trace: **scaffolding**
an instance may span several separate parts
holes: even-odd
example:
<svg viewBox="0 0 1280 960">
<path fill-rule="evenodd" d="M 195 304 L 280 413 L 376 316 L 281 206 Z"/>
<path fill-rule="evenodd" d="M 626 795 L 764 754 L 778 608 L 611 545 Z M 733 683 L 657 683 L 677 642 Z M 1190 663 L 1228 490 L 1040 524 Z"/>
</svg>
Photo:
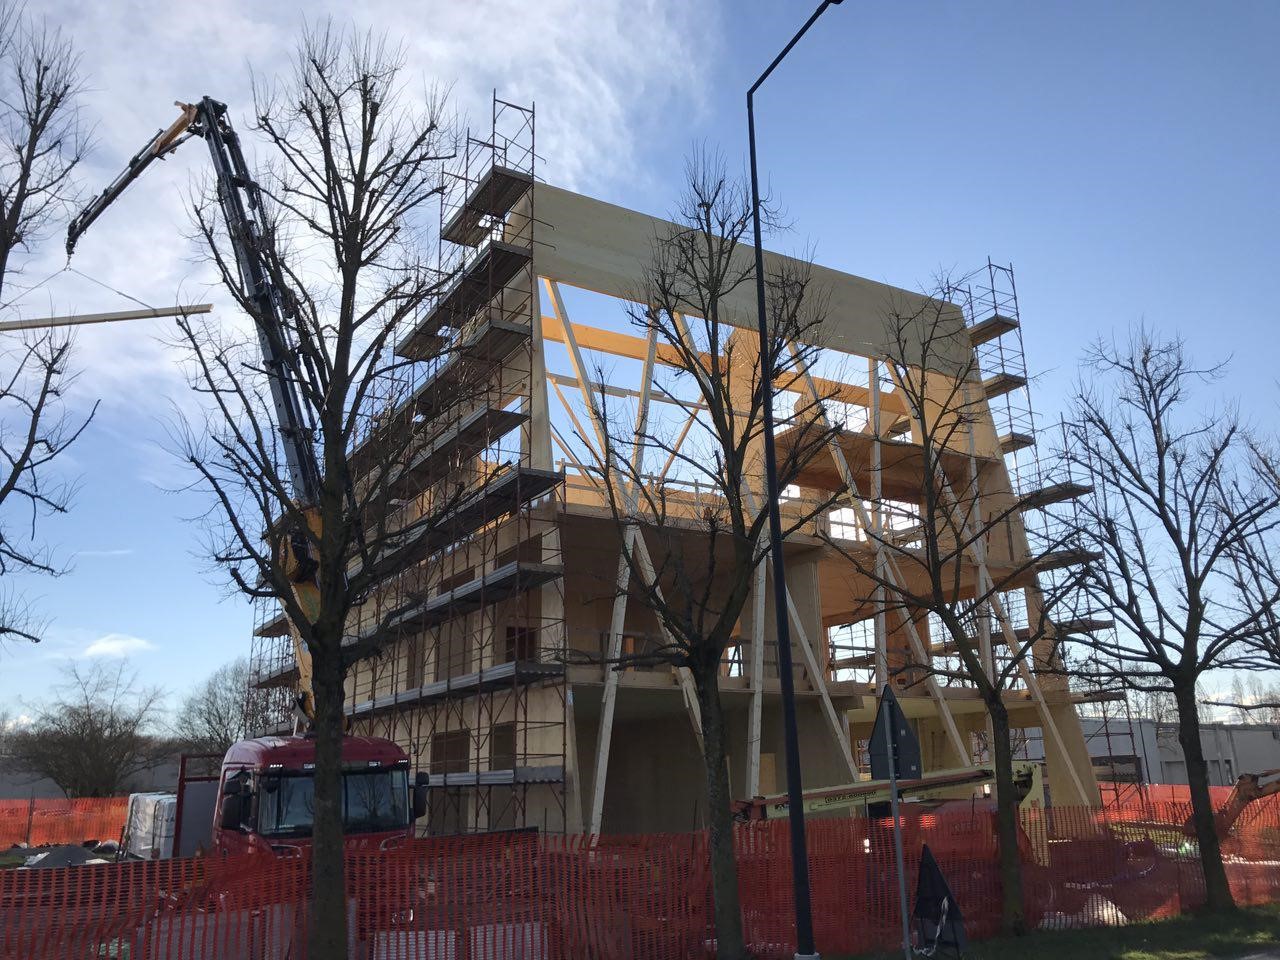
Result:
<svg viewBox="0 0 1280 960">
<path fill-rule="evenodd" d="M 536 463 L 531 443 L 535 374 L 535 112 L 493 94 L 490 127 L 481 138 L 467 133 L 456 161 L 444 176 L 440 197 L 435 274 L 440 292 L 400 335 L 393 349 L 403 363 L 385 385 L 378 416 L 370 417 L 351 455 L 358 476 L 378 460 L 379 445 L 396 431 L 413 431 L 403 459 L 389 468 L 395 547 L 370 560 L 381 580 L 348 622 L 348 643 L 378 651 L 352 665 L 347 677 L 345 709 L 351 734 L 385 737 L 405 748 L 430 787 L 429 818 L 418 828 L 436 834 L 528 827 L 563 828 L 566 754 L 562 564 L 556 522 L 564 475 Z M 291 730 L 292 686 L 297 677 L 287 619 L 264 605 L 254 630 L 252 680 L 271 705 L 273 732 Z"/>
<path fill-rule="evenodd" d="M 1052 574 L 1056 557 L 1063 566 L 1092 559 L 1072 549 L 1068 532 L 1078 523 L 1078 500 L 1092 489 L 1056 459 L 1049 471 L 1038 447 L 1037 419 L 1031 400 L 1016 282 L 1012 265 L 998 265 L 989 258 L 986 264 L 948 286 L 948 297 L 963 308 L 982 383 L 1032 551 L 1049 558 L 1041 569 Z M 1070 695 L 1086 724 L 1085 741 L 1100 779 L 1119 783 L 1107 802 L 1122 800 L 1137 788 L 1144 773 L 1135 769 L 1139 757 L 1129 703 L 1123 692 L 1107 688 L 1097 672 L 1073 663 L 1071 638 L 1114 630 L 1112 618 L 1082 609 L 1079 592 L 1071 596 L 1054 598 L 1065 616 L 1054 618 L 1052 630 L 1057 668 L 1077 682 Z M 1016 759 L 1041 759 L 1047 756 L 1041 728 L 1014 730 Z M 1006 606 L 1021 631 L 1029 628 L 1025 595 L 1005 594 Z"/>
</svg>

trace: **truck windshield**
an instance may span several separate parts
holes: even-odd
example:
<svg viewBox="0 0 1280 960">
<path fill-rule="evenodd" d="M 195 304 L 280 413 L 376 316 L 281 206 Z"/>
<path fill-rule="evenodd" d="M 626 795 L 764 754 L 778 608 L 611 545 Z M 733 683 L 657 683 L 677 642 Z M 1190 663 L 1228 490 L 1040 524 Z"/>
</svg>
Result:
<svg viewBox="0 0 1280 960">
<path fill-rule="evenodd" d="M 405 828 L 409 823 L 407 769 L 390 769 L 346 772 L 343 776 L 343 817 L 345 830 L 349 833 L 381 832 Z M 314 782 L 311 774 L 270 774 L 262 777 L 258 806 L 258 828 L 261 835 L 298 837 L 311 835 L 314 816 Z"/>
</svg>

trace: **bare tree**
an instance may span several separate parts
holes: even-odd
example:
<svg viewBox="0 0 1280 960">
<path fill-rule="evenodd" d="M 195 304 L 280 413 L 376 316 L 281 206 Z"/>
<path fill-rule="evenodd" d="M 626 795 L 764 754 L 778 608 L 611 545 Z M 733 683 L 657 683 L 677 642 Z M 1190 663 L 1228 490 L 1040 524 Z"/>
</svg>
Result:
<svg viewBox="0 0 1280 960">
<path fill-rule="evenodd" d="M 259 184 L 261 241 L 256 252 L 284 318 L 283 369 L 267 371 L 260 358 L 256 333 L 185 319 L 179 322 L 195 388 L 209 398 L 207 419 L 180 427 L 181 452 L 211 495 L 211 554 L 242 593 L 281 604 L 313 675 L 316 748 L 311 954 L 323 958 L 346 957 L 341 790 L 344 678 L 351 663 L 380 651 L 387 636 L 380 628 L 396 614 L 383 599 L 391 579 L 401 579 L 399 596 L 414 599 L 414 584 L 423 589 L 416 566 L 431 552 L 433 523 L 462 492 L 435 475 L 407 492 L 406 473 L 427 447 L 419 423 L 436 415 L 447 397 L 413 394 L 412 365 L 424 360 L 435 373 L 451 360 L 464 365 L 467 358 L 434 346 L 413 351 L 413 360 L 396 355 L 396 338 L 429 311 L 444 279 L 424 264 L 441 176 L 441 161 L 452 149 L 438 96 L 416 101 L 405 95 L 402 51 L 371 35 L 345 35 L 329 24 L 305 30 L 288 76 L 277 85 L 255 83 L 254 130 L 266 147 Z M 273 375 L 289 379 L 296 391 L 319 475 L 313 502 L 299 503 L 272 412 Z M 213 201 L 196 206 L 196 225 L 225 286 L 259 331 L 270 329 L 262 303 L 241 286 L 237 255 Z"/>
<path fill-rule="evenodd" d="M 600 454 L 596 476 L 620 532 L 627 596 L 654 613 L 664 638 L 647 649 L 624 653 L 618 644 L 605 654 L 618 670 L 635 663 L 668 664 L 687 671 L 695 690 L 706 775 L 718 957 L 744 957 L 719 677 L 768 544 L 762 461 L 764 405 L 778 390 L 762 379 L 762 353 L 752 316 L 733 313 L 734 294 L 754 288 L 754 266 L 743 240 L 751 226 L 749 194 L 713 158 L 699 157 L 689 163 L 687 191 L 678 208 L 677 227 L 655 240 L 654 255 L 637 292 L 631 321 L 665 361 L 652 369 L 638 422 L 611 403 L 607 389 L 592 397 Z M 814 358 L 824 305 L 803 264 L 792 262 L 767 278 L 770 338 L 764 349 L 778 382 L 793 378 Z M 787 486 L 830 436 L 813 403 L 801 403 L 778 427 L 792 432 L 778 466 L 779 485 Z M 830 502 L 784 504 L 785 535 L 808 525 Z M 650 415 L 648 397 L 680 409 L 676 418 Z"/>
<path fill-rule="evenodd" d="M 58 785 L 68 797 L 108 797 L 126 792 L 132 779 L 172 753 L 171 744 L 157 737 L 155 727 L 163 701 L 159 689 L 139 687 L 135 676 L 127 672 L 125 665 L 82 667 L 73 663 L 64 671 L 64 682 L 54 700 L 37 706 L 32 722 L 10 730 L 5 738 L 8 764 L 13 771 L 46 777 Z"/>
<path fill-rule="evenodd" d="M 1158 724 L 1174 723 L 1176 719 L 1177 705 L 1169 691 L 1155 690 L 1138 691 L 1130 690 L 1126 694 L 1136 714 L 1141 718 L 1150 720 Z"/>
<path fill-rule="evenodd" d="M 12 294 L 10 279 L 20 274 L 19 254 L 30 253 L 78 195 L 74 174 L 89 145 L 88 131 L 77 104 L 82 85 L 79 54 L 58 29 L 31 20 L 20 3 L 0 3 L 0 296 Z"/>
<path fill-rule="evenodd" d="M 252 688 L 249 661 L 242 657 L 220 667 L 188 694 L 180 705 L 173 726 L 173 735 L 184 749 L 212 753 L 224 753 L 234 743 L 252 735 L 252 731 L 267 728 L 270 718 L 268 704 L 263 692 Z"/>
<path fill-rule="evenodd" d="M 908 686 L 957 684 L 975 687 L 989 718 L 987 737 L 995 780 L 1004 928 L 1010 933 L 1024 933 L 1025 923 L 1018 841 L 1020 796 L 1015 781 L 1008 697 L 1016 685 L 1037 686 L 1040 675 L 1062 672 L 1052 613 L 1057 617 L 1076 577 L 1066 565 L 1056 581 L 1041 586 L 1036 573 L 1060 555 L 1063 540 L 1046 529 L 1033 538 L 1022 522 L 1023 503 L 1014 493 L 1005 472 L 984 469 L 999 453 L 974 351 L 960 310 L 947 301 L 950 285 L 943 281 L 922 304 L 893 304 L 885 316 L 883 355 L 875 359 L 892 391 L 882 408 L 873 409 L 865 430 L 878 439 L 867 481 L 855 494 L 861 538 L 829 540 L 867 590 L 862 602 L 882 611 L 889 650 L 880 671 Z M 962 742 L 954 747 L 960 764 L 972 761 Z M 943 643 L 931 645 L 930 634 L 941 631 Z"/>
<path fill-rule="evenodd" d="M 60 32 L 33 22 L 18 4 L 0 4 L 0 297 L 10 297 L 3 310 L 24 291 L 14 279 L 22 274 L 23 255 L 32 252 L 75 196 L 74 172 L 87 147 L 87 133 L 77 105 L 81 84 L 78 55 Z M 93 415 L 75 418 L 64 407 L 65 394 L 74 379 L 68 369 L 72 342 L 61 333 L 29 334 L 0 346 L 0 579 L 25 571 L 55 576 L 65 569 L 36 536 L 39 518 L 68 512 L 75 486 L 58 475 L 53 464 L 78 437 Z M 42 623 L 19 594 L 7 590 L 0 598 L 0 641 L 9 637 L 38 641 Z"/>
<path fill-rule="evenodd" d="M 1163 340 L 1140 328 L 1124 343 L 1098 343 L 1086 357 L 1087 378 L 1077 390 L 1064 455 L 1092 483 L 1092 493 L 1081 501 L 1076 539 L 1079 547 L 1101 557 L 1087 568 L 1084 589 L 1115 616 L 1119 628 L 1114 634 L 1082 638 L 1099 670 L 1133 690 L 1171 695 L 1176 704 L 1179 742 L 1184 753 L 1209 908 L 1230 911 L 1234 905 L 1223 868 L 1202 744 L 1196 688 L 1202 677 L 1219 668 L 1259 666 L 1258 656 L 1250 649 L 1273 623 L 1280 585 L 1262 581 L 1257 590 L 1242 590 L 1240 559 L 1256 556 L 1280 523 L 1280 495 L 1258 476 L 1251 458 L 1249 440 L 1234 409 L 1207 405 L 1195 391 L 1219 378 L 1222 367 L 1195 367 L 1178 338 Z"/>
</svg>

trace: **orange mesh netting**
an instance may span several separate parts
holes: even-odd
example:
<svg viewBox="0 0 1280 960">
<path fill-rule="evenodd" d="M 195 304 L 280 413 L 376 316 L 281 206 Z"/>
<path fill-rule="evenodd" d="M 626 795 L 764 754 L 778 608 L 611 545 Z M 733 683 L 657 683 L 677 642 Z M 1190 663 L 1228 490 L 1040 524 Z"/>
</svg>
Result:
<svg viewBox="0 0 1280 960">
<path fill-rule="evenodd" d="M 522 833 L 412 841 L 395 849 L 351 851 L 346 860 L 353 957 L 387 958 L 645 958 L 679 960 L 704 956 L 714 939 L 705 834 L 590 838 Z M 0 873 L 0 956 L 8 958 L 121 957 L 175 960 L 241 956 L 304 957 L 309 864 L 304 858 L 209 858 Z M 1204 894 L 1196 855 L 1182 829 L 1187 805 L 1146 803 L 1131 809 L 1054 808 L 1025 816 L 1022 854 L 1029 918 L 1033 926 L 1065 928 L 1170 916 L 1201 904 Z M 817 946 L 823 953 L 842 954 L 894 947 L 899 931 L 892 835 L 888 821 L 827 819 L 809 821 L 809 849 Z M 998 929 L 1001 891 L 992 813 L 978 808 L 906 818 L 904 829 L 909 891 L 914 889 L 921 844 L 929 843 L 957 899 L 972 938 L 986 937 Z M 738 849 L 742 913 L 747 940 L 758 957 L 783 958 L 794 952 L 787 824 L 781 820 L 740 827 Z M 1227 873 L 1239 903 L 1280 901 L 1280 797 L 1257 803 L 1226 844 Z"/>
<path fill-rule="evenodd" d="M 122 833 L 127 811 L 128 797 L 111 797 L 70 800 L 43 799 L 21 800 L 0 800 L 0 848 L 7 848 L 22 842 L 32 846 L 55 843 L 80 843 L 87 840 L 118 840 Z"/>
</svg>

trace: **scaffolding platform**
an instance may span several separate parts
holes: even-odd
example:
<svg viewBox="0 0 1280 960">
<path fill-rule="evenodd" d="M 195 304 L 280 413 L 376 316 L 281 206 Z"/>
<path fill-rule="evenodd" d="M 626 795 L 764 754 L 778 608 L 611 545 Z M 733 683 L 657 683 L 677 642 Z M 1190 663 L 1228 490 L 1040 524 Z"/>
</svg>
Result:
<svg viewBox="0 0 1280 960">
<path fill-rule="evenodd" d="M 1038 572 L 1044 572 L 1056 570 L 1071 566 L 1093 562 L 1103 558 L 1103 554 L 1099 551 L 1093 551 L 1082 549 L 1065 549 L 1046 553 L 1040 557 L 1035 565 Z"/>
<path fill-rule="evenodd" d="M 1002 454 L 1007 454 L 1016 452 L 1034 447 L 1036 443 L 1035 437 L 1031 434 L 1016 432 L 1002 434 L 998 439 Z"/>
<path fill-rule="evenodd" d="M 506 469 L 459 503 L 437 514 L 417 520 L 407 528 L 399 543 L 384 550 L 373 560 L 374 577 L 379 580 L 419 562 L 441 549 L 457 542 L 479 529 L 527 505 L 563 482 L 564 471 L 552 471 L 519 466 Z"/>
<path fill-rule="evenodd" d="M 453 772 L 429 775 L 428 782 L 429 786 L 438 788 L 451 787 L 471 787 L 540 784 L 556 784 L 564 782 L 564 766 L 560 764 L 530 766 L 501 770 Z"/>
<path fill-rule="evenodd" d="M 254 630 L 253 636 L 261 638 L 276 638 L 286 636 L 290 633 L 290 622 L 288 616 L 281 610 L 277 615 L 267 621 Z"/>
<path fill-rule="evenodd" d="M 510 283 L 532 261 L 532 251 L 529 247 L 491 239 L 476 255 L 463 265 L 434 308 L 407 337 L 397 344 L 395 352 L 400 357 L 411 360 L 426 360 L 439 351 L 438 337 L 444 328 L 459 329 L 473 316 L 493 300 L 495 292 Z"/>
<path fill-rule="evenodd" d="M 256 675 L 252 680 L 254 687 L 258 689 L 269 689 L 294 685 L 298 678 L 298 670 L 296 662 L 290 661 L 279 664 L 274 668 Z"/>
<path fill-rule="evenodd" d="M 1027 387 L 1027 377 L 1005 371 L 1001 371 L 992 375 L 982 382 L 984 393 L 987 399 L 993 399 Z"/>
<path fill-rule="evenodd" d="M 452 460 L 466 459 L 475 456 L 500 437 L 529 421 L 529 415 L 521 411 L 497 408 L 486 405 L 474 411 L 446 430 L 411 463 L 396 473 L 391 482 L 393 491 L 401 493 L 408 489 L 419 490 L 439 479 L 441 468 Z"/>
<path fill-rule="evenodd" d="M 1019 325 L 1016 319 L 998 313 L 994 313 L 986 319 L 968 327 L 971 343 L 976 346 L 987 343 L 1005 334 L 1016 330 Z"/>
<path fill-rule="evenodd" d="M 388 625 L 388 629 L 405 627 L 422 628 L 434 627 L 468 613 L 505 600 L 558 579 L 564 574 L 559 564 L 544 564 L 525 561 L 512 561 L 470 582 L 406 608 Z"/>
<path fill-rule="evenodd" d="M 477 247 L 488 235 L 492 227 L 483 223 L 486 219 L 499 220 L 507 216 L 519 200 L 533 185 L 532 173 L 494 164 L 484 175 L 469 193 L 462 205 L 443 227 L 441 235 L 444 240 L 467 247 Z"/>
<path fill-rule="evenodd" d="M 512 661 L 505 663 L 364 701 L 354 706 L 348 705 L 345 712 L 352 719 L 363 719 L 374 715 L 404 708 L 425 706 L 451 699 L 470 696 L 516 685 L 561 679 L 566 671 L 563 663 L 546 663 L 535 661 Z"/>
<path fill-rule="evenodd" d="M 1084 617 L 1055 624 L 1056 632 L 1060 635 L 1073 635 L 1094 633 L 1112 629 L 1115 625 L 1115 620 L 1109 619 Z"/>
<path fill-rule="evenodd" d="M 406 403 L 415 413 L 428 419 L 434 418 L 449 404 L 457 401 L 459 394 L 470 381 L 481 379 L 499 366 L 531 338 L 531 326 L 490 317 L 483 322 L 465 343 L 457 347 L 445 363 L 413 393 Z"/>
<path fill-rule="evenodd" d="M 1032 490 L 1020 497 L 1018 505 L 1020 510 L 1041 509 L 1048 506 L 1072 500 L 1092 492 L 1093 486 L 1073 481 L 1063 481 Z"/>
</svg>

